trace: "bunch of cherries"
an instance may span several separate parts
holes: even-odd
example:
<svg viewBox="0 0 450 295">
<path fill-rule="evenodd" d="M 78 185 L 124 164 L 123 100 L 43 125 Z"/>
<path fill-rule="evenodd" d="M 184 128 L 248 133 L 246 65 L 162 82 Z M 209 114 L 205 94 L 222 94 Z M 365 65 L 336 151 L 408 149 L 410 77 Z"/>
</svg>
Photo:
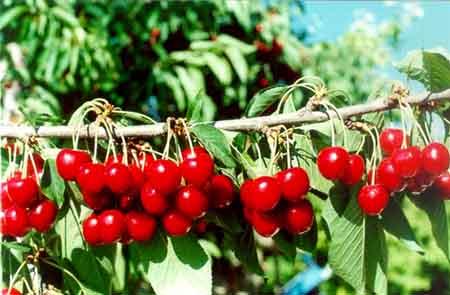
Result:
<svg viewBox="0 0 450 295">
<path fill-rule="evenodd" d="M 0 183 L 0 194 L 1 200 L 0 219 L 1 231 L 2 235 L 14 237 L 21 237 L 28 233 L 32 228 L 39 232 L 45 232 L 49 230 L 54 222 L 58 211 L 56 204 L 47 198 L 41 193 L 39 184 L 37 180 L 42 173 L 44 161 L 39 154 L 35 153 L 32 155 L 34 164 L 28 158 L 27 168 L 24 174 L 16 170 L 11 177 L 5 181 Z M 37 177 L 32 165 L 36 166 Z"/>
<path fill-rule="evenodd" d="M 286 169 L 277 173 L 274 177 L 268 176 L 263 176 L 252 179 L 247 179 L 242 185 L 240 189 L 240 197 L 243 208 L 244 216 L 258 234 L 264 237 L 273 237 L 281 228 L 293 235 L 297 235 L 309 231 L 313 224 L 314 220 L 314 213 L 311 203 L 305 198 L 310 188 L 309 178 L 306 172 L 302 168 L 296 167 Z"/>
<path fill-rule="evenodd" d="M 153 237 L 157 227 L 157 221 L 160 220 L 165 231 L 172 236 L 181 236 L 187 234 L 195 223 L 199 229 L 205 229 L 205 223 L 202 218 L 207 212 L 209 208 L 223 208 L 229 206 L 234 198 L 234 190 L 232 181 L 227 175 L 214 175 L 214 160 L 204 148 L 197 146 L 196 147 L 182 151 L 182 162 L 178 165 L 170 159 L 155 159 L 152 154 L 142 153 L 128 165 L 124 164 L 123 157 L 110 158 L 104 163 L 94 163 L 88 153 L 84 151 L 68 149 L 61 150 L 57 157 L 57 169 L 62 178 L 68 181 L 76 181 L 82 193 L 84 201 L 94 212 L 84 220 L 82 225 L 84 238 L 91 245 L 111 244 L 116 242 L 147 241 Z"/>
</svg>

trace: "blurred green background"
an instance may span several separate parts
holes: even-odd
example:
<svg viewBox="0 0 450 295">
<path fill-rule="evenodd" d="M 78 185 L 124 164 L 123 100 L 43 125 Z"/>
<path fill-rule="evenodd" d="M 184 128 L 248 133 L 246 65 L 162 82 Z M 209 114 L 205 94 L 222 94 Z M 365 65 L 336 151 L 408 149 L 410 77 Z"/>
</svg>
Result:
<svg viewBox="0 0 450 295">
<path fill-rule="evenodd" d="M 239 117 L 250 99 L 258 90 L 277 84 L 288 84 L 303 76 L 314 75 L 321 77 L 330 89 L 342 89 L 350 95 L 349 104 L 362 102 L 389 88 L 389 80 L 402 78 L 393 68 L 392 63 L 401 58 L 411 49 L 437 47 L 450 48 L 450 32 L 446 29 L 450 15 L 450 5 L 440 2 L 429 3 L 374 1 L 229 1 L 225 0 L 203 1 L 86 1 L 2 0 L 0 6 L 0 76 L 1 118 L 3 122 L 28 122 L 32 124 L 50 124 L 64 121 L 83 101 L 102 96 L 120 107 L 145 113 L 157 120 L 164 120 L 168 115 L 181 116 L 200 97 L 204 100 L 202 120 Z M 389 239 L 391 257 L 388 276 L 391 294 L 450 294 L 449 265 L 434 243 L 424 214 L 407 202 L 407 213 L 419 239 L 428 251 L 422 256 L 408 251 L 394 239 Z M 299 262 L 295 269 L 283 266 L 283 257 L 274 255 L 267 260 L 268 282 L 263 282 L 248 275 L 244 279 L 260 286 L 262 292 L 272 293 L 305 266 Z M 319 286 L 322 294 L 348 294 L 350 290 L 341 279 L 333 277 Z M 319 236 L 318 250 L 313 254 L 320 263 L 326 264 L 327 242 L 324 234 Z M 216 265 L 218 294 L 222 287 L 230 288 L 228 279 L 222 279 L 228 269 L 221 264 Z M 232 290 L 247 289 L 248 285 L 237 278 Z M 299 93 L 296 99 L 297 107 L 305 103 Z M 408 82 L 413 89 L 421 88 Z"/>
</svg>

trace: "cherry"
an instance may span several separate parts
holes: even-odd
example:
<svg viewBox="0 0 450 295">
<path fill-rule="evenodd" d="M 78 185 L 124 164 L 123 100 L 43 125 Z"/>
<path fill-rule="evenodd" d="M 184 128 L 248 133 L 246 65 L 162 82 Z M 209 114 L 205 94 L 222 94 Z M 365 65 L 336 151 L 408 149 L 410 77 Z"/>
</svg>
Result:
<svg viewBox="0 0 450 295">
<path fill-rule="evenodd" d="M 424 186 L 420 186 L 417 182 L 415 176 L 414 178 L 410 178 L 406 180 L 406 190 L 410 192 L 415 195 L 419 195 L 420 194 L 426 190 L 426 187 Z"/>
<path fill-rule="evenodd" d="M 165 212 L 169 205 L 167 200 L 165 196 L 156 190 L 153 185 L 149 182 L 144 184 L 141 190 L 140 197 L 141 203 L 144 208 L 148 213 L 156 216 L 161 215 Z"/>
<path fill-rule="evenodd" d="M 16 289 L 12 287 L 10 291 L 8 288 L 4 288 L 2 289 L 0 294 L 3 295 L 22 295 L 22 293 Z"/>
<path fill-rule="evenodd" d="M 314 220 L 314 213 L 313 208 L 311 204 L 308 200 L 304 199 L 294 204 L 291 204 L 282 211 L 282 216 L 283 226 L 290 234 L 296 235 L 304 233 L 310 230 L 313 224 Z"/>
<path fill-rule="evenodd" d="M 79 169 L 79 171 L 76 177 L 76 180 L 81 190 L 87 192 L 94 193 L 98 193 L 104 188 L 106 180 L 105 179 L 105 167 L 103 164 L 88 162 L 82 164 Z"/>
<path fill-rule="evenodd" d="M 93 213 L 87 217 L 83 222 L 82 225 L 83 235 L 86 242 L 91 245 L 96 245 L 101 244 L 102 240 L 100 233 L 101 229 L 100 228 L 100 224 L 98 216 Z"/>
<path fill-rule="evenodd" d="M 426 172 L 422 169 L 420 169 L 414 178 L 416 183 L 421 187 L 427 188 L 428 187 L 432 185 L 436 177 L 435 175 L 431 175 Z"/>
<path fill-rule="evenodd" d="M 342 147 L 326 147 L 319 152 L 317 159 L 317 165 L 320 172 L 322 176 L 330 180 L 337 180 L 341 178 L 345 172 L 345 168 L 347 167 L 349 156 L 348 152 Z"/>
<path fill-rule="evenodd" d="M 240 198 L 243 205 L 248 208 L 254 208 L 252 193 L 253 193 L 253 187 L 254 183 L 252 179 L 248 179 L 244 181 L 240 188 Z"/>
<path fill-rule="evenodd" d="M 398 174 L 402 177 L 406 178 L 413 177 L 417 174 L 421 166 L 421 153 L 418 147 L 412 146 L 407 148 L 395 150 L 392 155 L 391 158 Z"/>
<path fill-rule="evenodd" d="M 118 194 L 122 194 L 127 192 L 130 187 L 131 183 L 132 176 L 127 166 L 121 163 L 113 163 L 106 166 L 105 171 L 105 181 L 106 185 L 113 193 Z"/>
<path fill-rule="evenodd" d="M 55 220 L 58 210 L 56 204 L 52 201 L 48 199 L 45 199 L 39 203 L 29 211 L 28 216 L 29 222 L 32 227 L 39 232 L 45 232 L 49 230 Z"/>
<path fill-rule="evenodd" d="M 365 168 L 364 159 L 359 155 L 355 154 L 351 154 L 350 156 L 349 154 L 349 160 L 344 173 L 342 177 L 340 179 L 343 183 L 349 186 L 354 185 L 359 182 L 364 174 Z"/>
<path fill-rule="evenodd" d="M 390 155 L 396 150 L 400 149 L 402 145 L 404 134 L 403 130 L 396 128 L 387 128 L 382 131 L 380 135 L 380 146 L 382 150 L 385 155 Z"/>
<path fill-rule="evenodd" d="M 279 172 L 276 176 L 277 181 L 280 185 L 281 192 L 283 198 L 289 201 L 294 202 L 298 201 L 304 198 L 309 190 L 310 187 L 309 178 L 305 170 L 298 167 L 294 167 Z"/>
<path fill-rule="evenodd" d="M 154 156 L 153 155 L 149 153 L 141 152 L 138 156 L 139 166 L 143 168 L 141 169 L 144 171 L 148 169 L 152 163 L 156 160 Z"/>
<path fill-rule="evenodd" d="M 6 209 L 1 208 L 0 211 L 0 233 L 3 235 L 8 235 L 8 232 L 6 226 L 6 221 L 5 217 Z"/>
<path fill-rule="evenodd" d="M 207 190 L 210 201 L 212 207 L 217 208 L 223 208 L 229 206 L 232 202 L 234 198 L 233 185 L 232 181 L 228 176 L 224 175 L 214 175 L 210 180 L 208 187 L 207 185 Z"/>
<path fill-rule="evenodd" d="M 391 159 L 387 157 L 387 159 L 382 160 L 377 169 L 375 177 L 376 179 L 376 183 L 382 185 L 390 192 L 399 192 L 405 188 L 405 183 L 403 179 L 397 171 L 396 167 Z M 371 183 L 371 177 L 367 180 Z"/>
<path fill-rule="evenodd" d="M 204 218 L 202 218 L 198 220 L 195 225 L 195 232 L 200 235 L 201 235 L 205 233 L 207 229 L 208 223 Z"/>
<path fill-rule="evenodd" d="M 110 155 L 106 160 L 105 162 L 105 166 L 107 166 L 114 163 L 123 163 L 123 154 L 119 153 L 118 153 L 115 158 L 114 155 Z"/>
<path fill-rule="evenodd" d="M 102 212 L 98 217 L 100 226 L 100 231 L 101 241 L 106 244 L 110 244 L 116 242 L 120 240 L 125 229 L 126 224 L 125 223 L 125 218 L 122 212 L 116 209 L 111 209 Z"/>
<path fill-rule="evenodd" d="M 251 224 L 252 222 L 252 218 L 254 210 L 247 207 L 243 207 L 243 214 L 245 219 Z"/>
<path fill-rule="evenodd" d="M 168 212 L 162 217 L 163 226 L 165 230 L 169 235 L 174 236 L 181 236 L 186 235 L 189 231 L 192 225 L 192 220 L 187 217 L 178 211 L 174 210 L 172 210 Z"/>
<path fill-rule="evenodd" d="M 16 237 L 22 237 L 28 232 L 29 228 L 29 223 L 26 209 L 14 205 L 7 209 L 6 208 L 4 219 L 5 227 L 3 230 L 9 235 Z"/>
<path fill-rule="evenodd" d="M 82 192 L 83 199 L 86 205 L 90 208 L 94 210 L 101 210 L 108 206 L 112 200 L 113 196 L 111 194 L 108 190 L 102 190 L 101 192 L 97 193 Z"/>
<path fill-rule="evenodd" d="M 153 236 L 156 230 L 156 223 L 155 219 L 148 215 L 144 213 L 135 211 L 130 211 L 126 216 L 126 222 L 127 232 L 130 238 L 134 240 L 139 242 L 146 241 L 150 240 Z"/>
<path fill-rule="evenodd" d="M 37 153 L 33 153 L 31 156 L 34 162 L 38 174 L 42 173 L 44 165 L 44 161 L 42 157 Z M 27 175 L 34 177 L 35 177 L 35 171 L 32 160 L 29 158 L 27 162 Z"/>
<path fill-rule="evenodd" d="M 422 152 L 422 168 L 428 173 L 432 175 L 438 175 L 446 171 L 449 167 L 450 161 L 450 157 L 449 152 L 446 147 L 446 146 L 440 143 L 434 142 L 424 148 Z"/>
<path fill-rule="evenodd" d="M 165 195 L 167 195 L 177 190 L 181 180 L 181 175 L 180 170 L 176 163 L 170 160 L 159 159 L 154 161 L 150 166 L 148 170 L 144 171 L 148 180 L 148 181 L 152 183 L 156 190 Z"/>
<path fill-rule="evenodd" d="M 279 186 L 275 178 L 267 176 L 263 176 L 253 180 L 253 184 L 250 192 L 251 202 L 253 205 L 253 209 L 260 211 L 268 211 L 274 208 L 278 203 L 281 197 L 281 194 Z"/>
<path fill-rule="evenodd" d="M 75 180 L 79 170 L 81 164 L 92 161 L 90 156 L 87 152 L 78 150 L 68 149 L 62 149 L 58 154 L 56 158 L 56 164 L 57 170 L 60 175 L 63 179 L 68 181 Z"/>
<path fill-rule="evenodd" d="M 364 213 L 371 216 L 380 214 L 384 209 L 387 205 L 389 201 L 389 193 L 382 185 L 376 184 L 374 185 L 366 185 L 361 188 L 358 194 L 358 203 L 360 207 Z"/>
<path fill-rule="evenodd" d="M 28 177 L 23 179 L 17 178 L 13 178 L 7 181 L 8 185 L 7 189 L 10 197 L 13 202 L 17 205 L 25 208 L 29 207 L 38 199 L 39 195 L 39 189 L 37 184 L 34 178 Z"/>
<path fill-rule="evenodd" d="M 131 183 L 130 188 L 135 191 L 139 191 L 145 182 L 145 177 L 144 172 L 135 164 L 133 164 L 128 167 L 131 177 Z"/>
<path fill-rule="evenodd" d="M 269 213 L 265 212 L 251 211 L 250 214 L 251 223 L 255 231 L 260 235 L 264 237 L 271 237 L 273 236 L 279 231 L 280 227 L 278 219 L 276 215 Z"/>
<path fill-rule="evenodd" d="M 7 182 L 1 182 L 0 185 L 0 208 L 2 209 L 6 209 L 12 206 L 13 204 L 10 198 L 7 188 Z"/>
<path fill-rule="evenodd" d="M 119 208 L 124 211 L 130 210 L 133 206 L 134 204 L 135 198 L 133 195 L 129 194 L 122 194 L 124 195 L 120 195 L 119 198 L 118 205 L 119 203 Z"/>
<path fill-rule="evenodd" d="M 450 198 L 450 171 L 446 171 L 436 178 L 434 182 L 433 187 L 436 188 L 439 193 L 440 197 L 445 200 L 449 200 Z"/>
<path fill-rule="evenodd" d="M 208 199 L 202 192 L 192 185 L 188 185 L 179 190 L 175 198 L 175 203 L 176 207 L 180 212 L 188 217 L 195 219 L 201 217 L 206 214 L 208 207 Z"/>
<path fill-rule="evenodd" d="M 203 154 L 209 155 L 208 151 L 202 147 L 200 146 L 194 146 L 193 149 L 184 149 L 182 152 L 182 157 L 183 161 L 189 159 L 194 159 Z"/>
<path fill-rule="evenodd" d="M 206 184 L 209 179 L 213 174 L 214 170 L 214 161 L 208 153 L 204 152 L 200 152 L 196 155 L 194 150 L 189 154 L 185 151 L 184 153 L 188 155 L 180 164 L 180 169 L 183 177 L 187 183 L 192 184 L 198 187 L 202 187 Z"/>
</svg>

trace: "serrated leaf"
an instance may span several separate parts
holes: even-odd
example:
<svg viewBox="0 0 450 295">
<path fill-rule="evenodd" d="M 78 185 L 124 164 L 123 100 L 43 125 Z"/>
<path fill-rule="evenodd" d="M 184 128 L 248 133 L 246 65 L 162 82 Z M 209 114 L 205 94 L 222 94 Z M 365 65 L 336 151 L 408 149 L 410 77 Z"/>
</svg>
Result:
<svg viewBox="0 0 450 295">
<path fill-rule="evenodd" d="M 228 85 L 231 83 L 232 77 L 231 67 L 227 60 L 225 58 L 217 56 L 217 55 L 209 52 L 205 52 L 204 54 L 204 58 L 206 62 L 206 63 L 212 72 L 217 78 L 222 85 Z"/>
<path fill-rule="evenodd" d="M 248 66 L 247 62 L 245 58 L 239 49 L 235 47 L 227 47 L 224 51 L 230 61 L 242 83 L 247 81 L 248 73 Z"/>
<path fill-rule="evenodd" d="M 218 129 L 212 126 L 208 125 L 199 125 L 191 127 L 192 132 L 204 146 L 211 153 L 227 167 L 231 168 L 235 167 L 236 164 L 232 155 L 229 144 L 226 139 L 225 135 Z"/>
<path fill-rule="evenodd" d="M 394 236 L 398 239 L 409 249 L 418 253 L 423 254 L 425 251 L 418 243 L 414 233 L 406 217 L 398 203 L 396 199 L 392 199 L 389 203 L 387 208 L 383 211 L 382 216 L 382 222 L 383 226 L 386 231 Z"/>
<path fill-rule="evenodd" d="M 245 112 L 248 117 L 253 117 L 259 115 L 265 111 L 282 97 L 282 95 L 286 92 L 287 88 L 286 86 L 277 86 L 265 89 L 257 93 L 250 101 Z"/>
<path fill-rule="evenodd" d="M 41 189 L 45 196 L 54 201 L 55 201 L 60 209 L 64 202 L 65 185 L 64 178 L 63 180 L 57 171 L 55 159 L 48 159 L 45 161 L 43 173 L 41 180 Z"/>
<path fill-rule="evenodd" d="M 438 92 L 450 88 L 450 61 L 446 57 L 441 54 L 437 53 L 428 52 L 424 51 L 423 54 L 423 64 L 427 74 L 427 88 L 434 92 Z"/>
</svg>

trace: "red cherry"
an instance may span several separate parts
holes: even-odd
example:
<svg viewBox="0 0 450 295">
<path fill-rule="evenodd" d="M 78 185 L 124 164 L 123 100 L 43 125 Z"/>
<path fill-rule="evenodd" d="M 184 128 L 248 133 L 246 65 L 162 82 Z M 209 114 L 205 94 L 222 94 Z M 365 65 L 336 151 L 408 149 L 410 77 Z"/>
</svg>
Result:
<svg viewBox="0 0 450 295">
<path fill-rule="evenodd" d="M 200 146 L 194 146 L 193 149 L 184 149 L 182 152 L 182 157 L 183 161 L 189 159 L 195 159 L 200 156 L 200 155 L 205 154 L 209 156 L 209 154 L 207 150 Z"/>
<path fill-rule="evenodd" d="M 156 228 L 156 223 L 155 219 L 148 215 L 144 213 L 135 211 L 130 211 L 126 216 L 126 222 L 127 232 L 130 238 L 136 241 L 147 241 L 151 239 L 154 235 Z"/>
<path fill-rule="evenodd" d="M 124 211 L 127 211 L 133 208 L 135 198 L 133 195 L 129 194 L 124 194 L 119 196 L 119 202 L 118 200 L 119 205 L 119 208 Z"/>
<path fill-rule="evenodd" d="M 434 182 L 433 187 L 437 189 L 438 192 L 440 197 L 445 200 L 449 200 L 450 198 L 450 172 L 446 171 L 436 178 Z"/>
<path fill-rule="evenodd" d="M 44 161 L 42 157 L 37 153 L 33 153 L 31 156 L 34 162 L 38 174 L 42 173 L 44 165 Z M 31 176 L 35 178 L 35 172 L 32 160 L 29 158 L 27 162 L 27 175 Z"/>
<path fill-rule="evenodd" d="M 101 244 L 102 240 L 101 239 L 100 230 L 101 232 L 100 226 L 99 219 L 97 215 L 93 213 L 84 220 L 82 224 L 83 234 L 85 240 L 88 244 L 92 245 L 96 245 Z"/>
<path fill-rule="evenodd" d="M 141 152 L 138 156 L 139 163 L 139 167 L 141 167 L 143 171 L 147 170 L 154 161 L 156 160 L 154 156 L 150 153 Z"/>
<path fill-rule="evenodd" d="M 144 184 L 145 180 L 144 172 L 135 164 L 133 164 L 129 166 L 129 169 L 131 177 L 131 183 L 130 188 L 134 191 L 138 192 Z"/>
<path fill-rule="evenodd" d="M 406 181 L 406 190 L 410 192 L 415 195 L 419 195 L 426 190 L 426 187 L 424 186 L 420 186 L 417 182 L 415 177 L 413 178 L 408 178 Z"/>
<path fill-rule="evenodd" d="M 422 169 L 420 169 L 414 178 L 416 183 L 421 187 L 427 188 L 428 187 L 432 185 L 436 177 L 437 176 L 431 175 L 429 174 Z"/>
<path fill-rule="evenodd" d="M 0 233 L 3 235 L 9 235 L 8 232 L 6 225 L 6 221 L 5 217 L 6 209 L 1 208 L 0 211 Z"/>
<path fill-rule="evenodd" d="M 7 182 L 1 182 L 0 185 L 0 208 L 2 209 L 6 209 L 12 206 L 13 204 L 10 198 L 7 188 Z"/>
<path fill-rule="evenodd" d="M 396 167 L 391 159 L 387 157 L 387 159 L 382 160 L 377 169 L 375 177 L 376 179 L 376 183 L 382 185 L 390 192 L 399 192 L 405 188 L 405 183 L 403 179 L 397 171 Z M 371 177 L 367 180 L 371 183 Z"/>
<path fill-rule="evenodd" d="M 424 170 L 428 173 L 432 175 L 438 175 L 446 171 L 449 167 L 450 161 L 450 157 L 449 152 L 446 147 L 446 146 L 440 143 L 434 142 L 424 148 L 422 152 L 422 166 Z"/>
<path fill-rule="evenodd" d="M 376 184 L 374 185 L 366 185 L 361 188 L 358 194 L 358 203 L 363 212 L 368 215 L 377 215 L 381 213 L 387 205 L 389 201 L 389 193 L 382 185 Z"/>
<path fill-rule="evenodd" d="M 111 202 L 113 198 L 112 194 L 107 190 L 102 190 L 101 192 L 97 193 L 82 192 L 83 199 L 86 205 L 90 208 L 94 210 L 101 210 L 107 207 Z"/>
<path fill-rule="evenodd" d="M 58 210 L 56 204 L 52 201 L 48 199 L 45 199 L 39 203 L 28 212 L 28 216 L 29 222 L 32 227 L 39 232 L 45 232 L 49 230 L 55 220 Z"/>
<path fill-rule="evenodd" d="M 192 221 L 181 213 L 175 210 L 172 210 L 168 212 L 162 217 L 163 226 L 165 230 L 169 235 L 174 236 L 181 236 L 186 235 L 189 231 L 192 225 Z"/>
<path fill-rule="evenodd" d="M 260 235 L 264 237 L 271 237 L 273 236 L 279 231 L 280 227 L 278 219 L 275 215 L 270 213 L 264 212 L 252 211 L 250 214 L 251 223 L 255 231 Z"/>
<path fill-rule="evenodd" d="M 16 237 L 22 237 L 28 232 L 29 228 L 29 224 L 27 212 L 24 208 L 17 206 L 13 206 L 5 210 L 4 220 L 5 226 L 4 231 L 9 235 Z"/>
<path fill-rule="evenodd" d="M 392 160 L 397 172 L 400 176 L 405 178 L 414 177 L 420 169 L 421 165 L 421 153 L 418 147 L 412 146 L 407 148 L 394 151 L 391 157 Z"/>
<path fill-rule="evenodd" d="M 125 218 L 122 212 L 118 210 L 114 209 L 110 209 L 102 212 L 98 217 L 100 226 L 100 231 L 101 241 L 106 244 L 110 244 L 116 242 L 120 240 L 125 229 L 126 224 L 125 223 Z"/>
<path fill-rule="evenodd" d="M 176 207 L 180 212 L 188 217 L 195 219 L 201 217 L 206 214 L 208 207 L 208 199 L 202 192 L 192 185 L 188 185 L 179 190 L 175 198 L 175 203 Z"/>
<path fill-rule="evenodd" d="M 56 158 L 56 164 L 57 170 L 60 175 L 63 179 L 68 181 L 71 180 L 75 180 L 79 170 L 81 164 L 92 161 L 90 156 L 87 152 L 78 150 L 68 149 L 62 149 L 58 154 Z"/>
<path fill-rule="evenodd" d="M 114 163 L 123 163 L 123 154 L 120 153 L 116 155 L 116 159 L 114 156 L 115 155 L 111 155 L 106 159 L 105 163 L 105 166 L 107 166 Z"/>
<path fill-rule="evenodd" d="M 349 186 L 353 185 L 359 182 L 364 174 L 365 168 L 364 160 L 360 155 L 354 154 L 349 155 L 349 160 L 344 173 L 342 177 L 340 179 L 343 183 Z"/>
<path fill-rule="evenodd" d="M 140 197 L 142 205 L 147 213 L 158 216 L 163 214 L 169 206 L 166 196 L 158 192 L 150 182 L 144 184 L 141 190 Z"/>
<path fill-rule="evenodd" d="M 167 195 L 177 190 L 181 180 L 181 173 L 179 168 L 176 163 L 170 160 L 159 159 L 152 163 L 147 171 L 144 171 L 149 182 L 151 182 L 156 189 L 162 194 Z"/>
<path fill-rule="evenodd" d="M 253 191 L 253 187 L 254 183 L 252 179 L 248 179 L 244 181 L 240 188 L 240 198 L 243 205 L 248 208 L 254 208 L 252 193 Z"/>
<path fill-rule="evenodd" d="M 104 188 L 105 184 L 105 167 L 103 164 L 87 162 L 82 164 L 76 177 L 76 180 L 81 190 L 92 193 L 98 193 Z"/>
<path fill-rule="evenodd" d="M 188 158 L 183 160 L 180 165 L 180 169 L 183 177 L 187 183 L 192 184 L 198 187 L 202 187 L 206 184 L 209 179 L 213 174 L 214 170 L 214 162 L 210 155 L 204 152 L 196 154 L 196 158 Z"/>
<path fill-rule="evenodd" d="M 29 207 L 38 199 L 39 195 L 39 189 L 37 184 L 34 178 L 28 177 L 22 179 L 18 178 L 14 178 L 7 181 L 8 185 L 7 189 L 11 200 L 17 205 L 25 208 Z"/>
<path fill-rule="evenodd" d="M 280 185 L 282 197 L 289 201 L 294 202 L 298 201 L 304 198 L 309 190 L 310 186 L 309 182 L 309 178 L 305 170 L 298 167 L 294 167 L 279 172 L 276 176 L 277 180 Z"/>
<path fill-rule="evenodd" d="M 224 175 L 214 175 L 210 180 L 209 184 L 207 188 L 208 196 L 212 207 L 217 208 L 223 208 L 229 206 L 232 202 L 234 198 L 233 185 L 232 181 L 228 176 Z"/>
<path fill-rule="evenodd" d="M 308 200 L 304 199 L 294 204 L 290 204 L 287 208 L 284 209 L 282 213 L 283 226 L 290 234 L 296 235 L 304 233 L 310 230 L 313 224 L 314 220 L 314 213 L 313 208 L 311 204 Z"/>
<path fill-rule="evenodd" d="M 281 197 L 280 187 L 275 178 L 267 176 L 263 176 L 253 180 L 253 184 L 251 187 L 251 193 L 250 191 L 251 199 L 251 204 L 253 204 L 253 209 L 260 211 L 268 211 L 274 208 L 278 203 Z"/>
<path fill-rule="evenodd" d="M 195 232 L 200 235 L 201 235 L 205 233 L 207 229 L 208 223 L 204 218 L 202 218 L 198 220 L 195 225 Z"/>
<path fill-rule="evenodd" d="M 382 131 L 380 135 L 380 146 L 382 150 L 385 155 L 391 155 L 394 151 L 399 149 L 401 148 L 404 136 L 404 132 L 400 129 L 394 128 L 387 128 Z"/>
<path fill-rule="evenodd" d="M 106 185 L 113 193 L 118 194 L 122 194 L 127 192 L 130 187 L 131 174 L 127 166 L 123 164 L 119 163 L 113 163 L 106 166 L 105 171 L 105 181 Z"/>
<path fill-rule="evenodd" d="M 1 292 L 1 295 L 22 295 L 22 293 L 16 289 L 12 287 L 10 291 L 8 288 L 3 288 Z"/>
<path fill-rule="evenodd" d="M 348 152 L 342 147 L 326 147 L 319 152 L 317 159 L 317 165 L 320 172 L 322 176 L 330 180 L 337 180 L 341 178 L 345 172 L 345 168 L 347 167 L 349 156 Z"/>
</svg>

